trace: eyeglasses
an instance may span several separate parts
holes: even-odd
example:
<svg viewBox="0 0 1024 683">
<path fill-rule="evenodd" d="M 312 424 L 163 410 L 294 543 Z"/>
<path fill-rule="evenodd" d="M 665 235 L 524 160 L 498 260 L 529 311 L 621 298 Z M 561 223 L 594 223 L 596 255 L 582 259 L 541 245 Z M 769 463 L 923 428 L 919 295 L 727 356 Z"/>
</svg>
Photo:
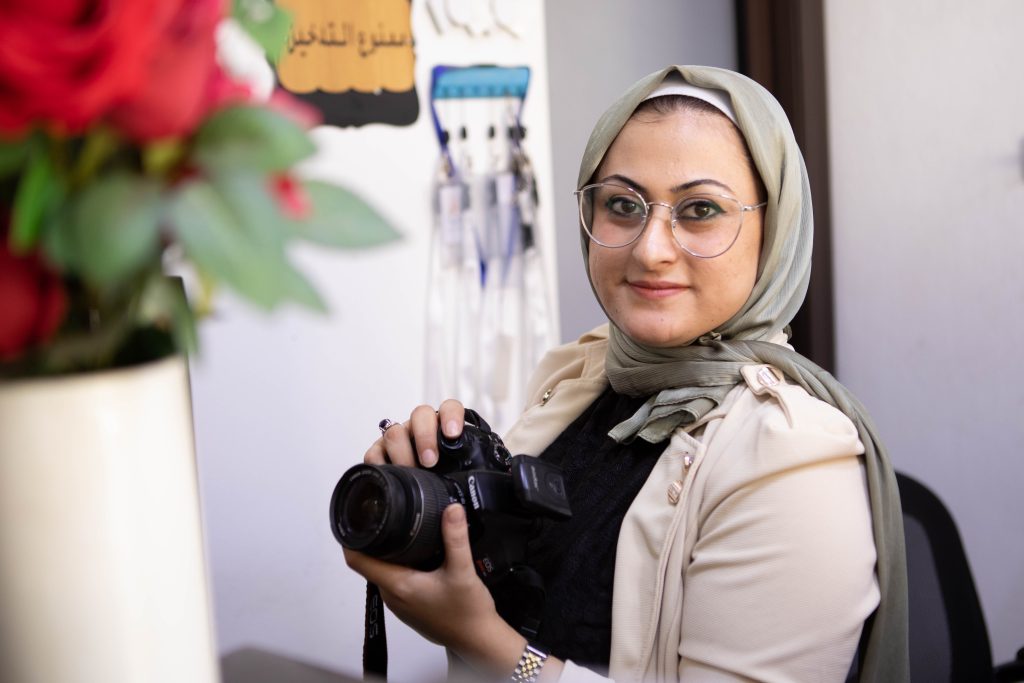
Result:
<svg viewBox="0 0 1024 683">
<path fill-rule="evenodd" d="M 657 202 L 649 202 L 638 192 L 631 188 L 609 183 L 600 183 L 586 186 L 574 192 L 578 200 L 581 223 L 592 241 L 604 247 L 616 248 L 628 246 L 637 240 L 644 231 L 653 207 L 664 206 L 670 210 L 672 233 L 677 244 L 688 253 L 698 258 L 712 258 L 723 254 L 735 243 L 741 230 L 744 213 L 763 207 L 767 202 L 751 205 L 744 205 L 736 199 L 725 195 L 711 194 L 686 195 L 673 205 Z"/>
</svg>

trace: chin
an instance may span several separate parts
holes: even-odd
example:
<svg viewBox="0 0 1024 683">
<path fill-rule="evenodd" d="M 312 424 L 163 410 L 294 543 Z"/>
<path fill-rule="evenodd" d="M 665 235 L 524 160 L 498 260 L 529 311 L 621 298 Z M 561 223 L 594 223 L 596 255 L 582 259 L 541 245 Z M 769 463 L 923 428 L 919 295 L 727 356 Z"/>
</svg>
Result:
<svg viewBox="0 0 1024 683">
<path fill-rule="evenodd" d="M 620 328 L 633 340 L 646 346 L 657 348 L 670 348 L 684 345 L 696 338 L 685 331 L 673 332 L 663 328 L 651 329 L 646 326 L 640 329 Z"/>
<path fill-rule="evenodd" d="M 655 348 L 670 348 L 683 346 L 689 344 L 695 337 L 676 337 L 674 338 L 662 338 L 646 340 L 641 342 L 647 346 Z"/>
</svg>

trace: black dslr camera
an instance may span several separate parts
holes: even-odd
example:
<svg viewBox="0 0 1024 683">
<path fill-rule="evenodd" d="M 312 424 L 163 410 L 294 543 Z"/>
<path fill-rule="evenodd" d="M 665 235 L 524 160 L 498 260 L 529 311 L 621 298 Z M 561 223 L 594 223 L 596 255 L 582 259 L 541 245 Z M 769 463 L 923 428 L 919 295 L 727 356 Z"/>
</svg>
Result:
<svg viewBox="0 0 1024 683">
<path fill-rule="evenodd" d="M 472 554 L 477 572 L 493 595 L 499 614 L 528 637 L 536 636 L 543 600 L 543 588 L 538 574 L 525 565 L 526 544 L 541 516 L 564 520 L 571 515 L 560 468 L 526 455 L 511 456 L 498 436 L 476 412 L 468 409 L 462 435 L 452 440 L 438 432 L 439 457 L 436 466 L 429 468 L 358 464 L 347 471 L 335 487 L 330 504 L 331 529 L 342 546 L 385 560 L 424 570 L 436 569 L 443 561 L 441 521 L 443 511 L 450 503 L 460 503 L 466 508 Z"/>
</svg>

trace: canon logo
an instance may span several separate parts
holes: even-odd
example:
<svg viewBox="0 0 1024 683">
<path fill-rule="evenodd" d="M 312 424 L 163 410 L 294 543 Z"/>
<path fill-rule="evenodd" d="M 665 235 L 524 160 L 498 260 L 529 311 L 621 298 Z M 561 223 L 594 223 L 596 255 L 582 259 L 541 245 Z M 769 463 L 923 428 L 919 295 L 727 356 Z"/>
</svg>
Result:
<svg viewBox="0 0 1024 683">
<path fill-rule="evenodd" d="M 477 493 L 477 489 L 475 480 L 475 476 L 471 475 L 468 478 L 467 482 L 469 486 L 469 491 L 472 504 L 475 509 L 480 510 L 480 502 Z"/>
</svg>

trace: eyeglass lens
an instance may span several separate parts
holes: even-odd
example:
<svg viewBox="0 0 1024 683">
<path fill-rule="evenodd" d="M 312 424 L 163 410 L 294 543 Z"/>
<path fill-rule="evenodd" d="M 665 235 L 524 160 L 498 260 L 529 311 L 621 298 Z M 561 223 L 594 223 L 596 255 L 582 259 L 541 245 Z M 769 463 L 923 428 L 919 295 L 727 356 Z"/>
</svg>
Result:
<svg viewBox="0 0 1024 683">
<path fill-rule="evenodd" d="M 672 211 L 673 234 L 679 246 L 695 256 L 712 257 L 721 254 L 730 247 L 738 235 L 743 219 L 742 205 L 736 199 L 715 195 L 686 195 L 678 200 Z M 609 247 L 625 246 L 636 240 L 646 225 L 649 211 L 644 198 L 633 189 L 611 184 L 599 184 L 586 187 L 579 193 L 580 215 L 585 230 L 596 243 Z"/>
</svg>

